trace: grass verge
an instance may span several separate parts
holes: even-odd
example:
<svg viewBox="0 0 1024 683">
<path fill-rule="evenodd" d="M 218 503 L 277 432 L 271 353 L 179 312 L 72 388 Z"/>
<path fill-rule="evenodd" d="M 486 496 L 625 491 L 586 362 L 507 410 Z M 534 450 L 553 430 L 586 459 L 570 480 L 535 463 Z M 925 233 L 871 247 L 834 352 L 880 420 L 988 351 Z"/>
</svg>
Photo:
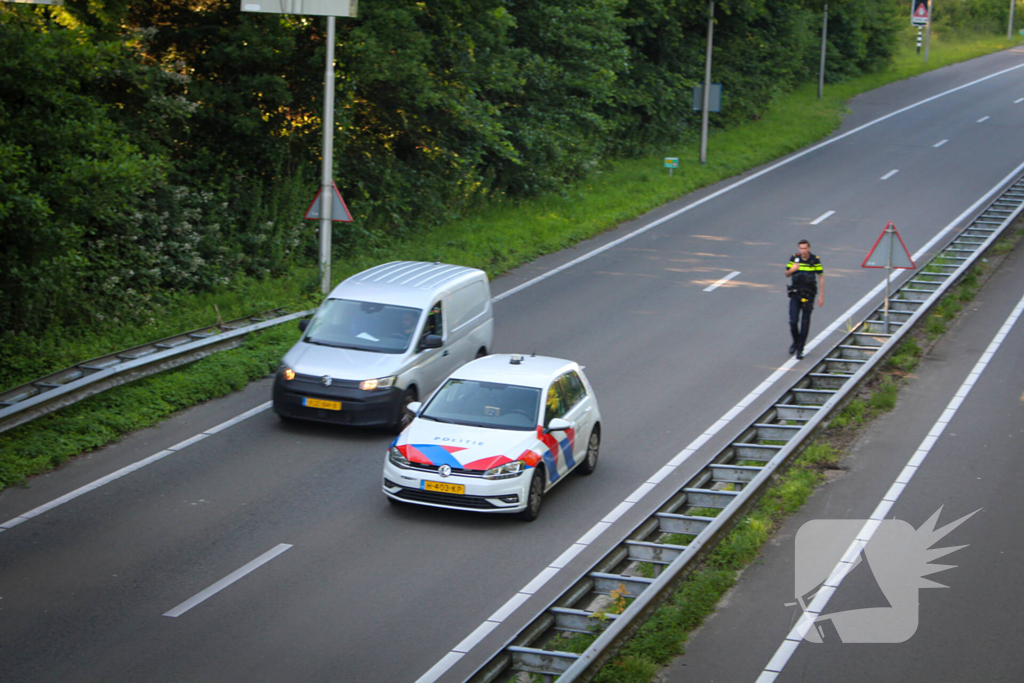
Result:
<svg viewBox="0 0 1024 683">
<path fill-rule="evenodd" d="M 440 260 L 483 268 L 493 277 L 541 255 L 563 249 L 707 185 L 729 178 L 821 139 L 840 125 L 848 98 L 894 81 L 1006 48 L 1020 41 L 994 37 L 950 39 L 935 31 L 928 64 L 915 54 L 909 32 L 891 69 L 826 87 L 824 99 L 816 99 L 816 85 L 810 84 L 775 99 L 763 118 L 731 129 L 712 132 L 708 165 L 698 164 L 699 140 L 685 141 L 647 157 L 611 162 L 588 180 L 559 194 L 521 202 L 500 201 L 412 241 L 367 245 L 364 251 L 333 263 L 334 282 L 387 259 Z M 317 305 L 315 270 L 298 268 L 286 277 L 264 281 L 240 279 L 222 291 L 181 297 L 159 315 L 136 326 L 123 324 L 107 329 L 66 334 L 56 330 L 17 353 L 4 355 L 7 366 L 0 371 L 0 381 L 8 388 L 77 362 L 217 321 L 217 311 L 227 320 L 278 307 L 300 310 Z M 164 388 L 149 391 L 159 402 L 153 410 L 133 410 L 131 419 L 123 419 L 117 402 L 111 392 L 0 436 L 0 488 L 55 467 L 71 456 L 110 443 L 127 432 L 154 424 L 176 410 L 194 405 L 239 386 L 234 378 L 214 395 L 206 383 L 197 383 L 194 395 L 176 387 L 169 411 L 159 401 Z M 272 332 L 248 340 L 246 352 L 269 360 L 263 375 L 271 371 L 286 348 Z M 213 377 L 236 377 L 230 351 L 201 360 L 202 371 Z M 661 166 L 663 156 L 680 156 L 680 167 L 671 178 Z M 63 420 L 97 426 L 70 429 L 60 424 Z M 162 381 L 162 375 L 136 384 Z"/>
</svg>

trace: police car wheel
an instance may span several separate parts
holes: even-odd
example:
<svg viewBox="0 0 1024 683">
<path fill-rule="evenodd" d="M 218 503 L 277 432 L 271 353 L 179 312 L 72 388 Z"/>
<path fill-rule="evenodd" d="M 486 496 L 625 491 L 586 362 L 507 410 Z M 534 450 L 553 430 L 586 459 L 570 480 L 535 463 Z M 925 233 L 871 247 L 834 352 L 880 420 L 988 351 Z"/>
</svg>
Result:
<svg viewBox="0 0 1024 683">
<path fill-rule="evenodd" d="M 599 455 L 600 439 L 600 426 L 596 424 L 590 436 L 584 461 L 579 465 L 578 470 L 582 475 L 589 475 L 593 473 L 596 468 Z"/>
<path fill-rule="evenodd" d="M 538 465 L 534 468 L 529 488 L 527 494 L 527 505 L 525 509 L 518 513 L 518 517 L 525 521 L 533 521 L 538 517 L 541 508 L 544 489 L 544 485 L 543 481 L 544 471 L 543 466 Z"/>
</svg>

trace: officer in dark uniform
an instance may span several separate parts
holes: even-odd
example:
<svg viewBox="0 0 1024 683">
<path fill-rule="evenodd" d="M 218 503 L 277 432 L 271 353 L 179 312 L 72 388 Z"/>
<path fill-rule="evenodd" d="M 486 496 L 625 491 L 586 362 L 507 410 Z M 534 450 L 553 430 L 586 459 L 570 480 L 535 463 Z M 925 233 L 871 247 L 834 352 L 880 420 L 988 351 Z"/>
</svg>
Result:
<svg viewBox="0 0 1024 683">
<path fill-rule="evenodd" d="M 790 355 L 796 353 L 797 360 L 803 358 L 804 347 L 808 334 L 815 296 L 819 307 L 824 303 L 824 272 L 819 257 L 810 252 L 810 243 L 806 240 L 801 240 L 798 244 L 798 253 L 794 254 L 787 265 L 786 276 L 792 278 L 788 290 L 790 300 L 789 317 L 791 334 L 793 342 L 789 349 Z"/>
</svg>

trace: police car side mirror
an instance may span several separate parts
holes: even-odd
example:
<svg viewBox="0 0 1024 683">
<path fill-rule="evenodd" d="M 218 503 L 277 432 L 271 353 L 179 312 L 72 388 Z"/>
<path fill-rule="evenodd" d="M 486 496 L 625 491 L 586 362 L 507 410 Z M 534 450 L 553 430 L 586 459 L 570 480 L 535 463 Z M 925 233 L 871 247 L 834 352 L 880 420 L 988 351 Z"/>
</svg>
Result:
<svg viewBox="0 0 1024 683">
<path fill-rule="evenodd" d="M 307 319 L 302 319 L 298 321 L 298 327 L 301 332 L 305 332 L 311 320 Z"/>
<path fill-rule="evenodd" d="M 553 418 L 548 424 L 543 433 L 549 433 L 559 431 L 566 431 L 572 428 L 572 423 L 562 418 Z"/>
<path fill-rule="evenodd" d="M 417 415 L 422 407 L 422 402 L 415 401 L 408 404 L 406 408 L 412 415 Z"/>
<path fill-rule="evenodd" d="M 441 336 L 434 334 L 428 334 L 423 337 L 418 346 L 418 350 L 441 348 L 443 344 Z"/>
</svg>

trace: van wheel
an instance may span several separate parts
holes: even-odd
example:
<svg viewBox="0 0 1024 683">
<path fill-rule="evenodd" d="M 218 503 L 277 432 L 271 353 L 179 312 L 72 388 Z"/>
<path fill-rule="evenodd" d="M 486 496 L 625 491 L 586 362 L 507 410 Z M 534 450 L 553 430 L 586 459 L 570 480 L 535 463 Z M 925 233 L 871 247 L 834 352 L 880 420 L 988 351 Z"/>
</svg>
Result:
<svg viewBox="0 0 1024 683">
<path fill-rule="evenodd" d="M 411 422 L 413 418 L 412 414 L 408 409 L 409 404 L 417 400 L 416 390 L 412 387 L 408 387 L 405 391 L 400 402 L 396 418 L 392 425 L 392 431 L 399 433 L 405 429 Z"/>
<path fill-rule="evenodd" d="M 594 426 L 589 439 L 585 459 L 578 467 L 579 473 L 583 475 L 589 475 L 593 473 L 596 468 L 599 455 L 600 437 L 600 424 Z"/>
<path fill-rule="evenodd" d="M 518 513 L 518 518 L 525 521 L 533 521 L 538 517 L 541 508 L 544 491 L 544 480 L 545 470 L 541 464 L 534 468 L 527 494 L 527 505 L 525 509 Z"/>
<path fill-rule="evenodd" d="M 487 354 L 486 348 L 482 347 L 477 351 L 477 353 L 474 359 L 478 359 L 486 356 Z"/>
</svg>

